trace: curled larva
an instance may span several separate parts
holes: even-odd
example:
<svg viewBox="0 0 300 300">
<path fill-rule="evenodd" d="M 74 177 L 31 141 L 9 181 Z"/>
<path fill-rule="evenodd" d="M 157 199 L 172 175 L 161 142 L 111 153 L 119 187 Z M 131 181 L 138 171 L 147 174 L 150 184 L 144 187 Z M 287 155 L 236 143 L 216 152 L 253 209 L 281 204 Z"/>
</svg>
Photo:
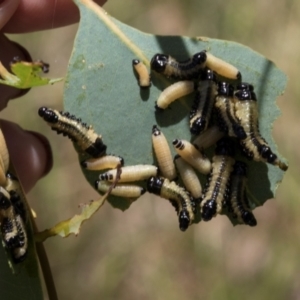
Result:
<svg viewBox="0 0 300 300">
<path fill-rule="evenodd" d="M 175 179 L 177 175 L 171 151 L 168 143 L 166 138 L 162 132 L 157 126 L 158 125 L 154 125 L 152 129 L 152 143 L 155 155 L 157 159 L 158 167 L 159 165 L 159 170 L 163 177 L 167 178 L 171 180 Z"/>
<path fill-rule="evenodd" d="M 106 155 L 99 158 L 91 158 L 81 162 L 81 166 L 86 169 L 89 170 L 94 170 L 96 171 L 108 169 L 113 169 L 124 165 L 124 160 L 122 157 L 113 155 Z"/>
<path fill-rule="evenodd" d="M 247 179 L 246 175 L 247 171 L 247 167 L 245 163 L 240 161 L 236 161 L 233 167 L 233 170 L 231 174 L 231 180 L 229 198 L 228 200 L 229 212 L 232 212 L 233 216 L 236 217 L 239 222 L 251 226 L 256 226 L 257 222 L 250 208 L 246 193 L 246 183 Z"/>
<path fill-rule="evenodd" d="M 173 142 L 173 144 L 178 155 L 179 155 L 187 162 L 202 174 L 207 174 L 210 172 L 211 168 L 211 163 L 209 159 L 196 148 L 196 146 L 185 140 L 181 140 L 175 139 Z"/>
<path fill-rule="evenodd" d="M 179 155 L 176 155 L 174 159 L 176 167 L 179 173 L 183 183 L 188 192 L 192 195 L 192 197 L 196 199 L 200 199 L 202 195 L 202 187 L 199 179 L 195 171 L 190 164 L 186 163 Z"/>
<path fill-rule="evenodd" d="M 220 130 L 218 126 L 214 125 L 206 130 L 196 137 L 193 143 L 198 149 L 206 149 L 212 146 L 226 134 Z"/>
<path fill-rule="evenodd" d="M 150 65 L 151 65 L 151 69 L 168 77 L 185 80 L 193 79 L 198 77 L 201 71 L 205 67 L 206 57 L 206 51 L 202 51 L 197 53 L 190 58 L 184 61 L 178 61 L 172 57 L 168 55 L 160 54 L 156 54 L 152 59 Z"/>
<path fill-rule="evenodd" d="M 156 103 L 156 109 L 166 109 L 172 102 L 193 92 L 194 90 L 194 83 L 193 81 L 183 80 L 185 81 L 180 81 L 173 84 L 166 88 L 160 95 Z"/>
<path fill-rule="evenodd" d="M 221 131 L 225 132 L 228 135 L 232 137 L 236 137 L 239 139 L 246 139 L 246 134 L 237 117 L 235 113 L 235 104 L 233 98 L 233 94 L 234 90 L 233 86 L 226 82 L 218 82 L 218 93 L 215 100 L 215 110 L 216 112 L 218 125 Z"/>
<path fill-rule="evenodd" d="M 265 140 L 260 134 L 259 130 L 258 117 L 258 110 L 256 96 L 253 90 L 253 86 L 244 83 L 238 87 L 239 90 L 234 94 L 235 98 L 235 106 L 236 116 L 244 130 L 246 134 L 246 138 L 240 141 L 243 151 L 249 159 L 256 161 L 260 161 L 267 162 L 273 165 L 277 166 L 284 171 L 288 170 L 288 166 L 278 158 L 276 154 L 273 153 L 270 147 Z"/>
<path fill-rule="evenodd" d="M 218 74 L 224 77 L 235 80 L 240 79 L 241 79 L 241 74 L 237 68 L 229 63 L 215 56 L 208 52 L 206 52 L 206 57 L 207 55 L 206 62 L 206 66 L 214 71 Z"/>
<path fill-rule="evenodd" d="M 158 172 L 158 168 L 156 166 L 152 165 L 141 164 L 141 165 L 126 166 L 119 169 L 113 169 L 99 175 L 99 179 L 103 181 L 107 181 L 112 182 L 116 180 L 116 176 L 120 173 L 120 178 L 118 178 L 118 183 L 125 182 L 130 182 L 146 180 L 152 176 L 156 176 Z"/>
<path fill-rule="evenodd" d="M 232 171 L 234 162 L 235 162 L 233 157 L 234 153 L 234 146 L 233 142 L 228 138 L 223 138 L 217 142 L 215 153 L 212 159 L 212 169 L 210 174 L 202 197 L 201 204 L 201 216 L 204 221 L 209 221 L 218 214 L 221 213 L 224 204 L 227 200 L 230 179 L 230 175 Z"/>
<path fill-rule="evenodd" d="M 55 131 L 59 134 L 66 136 L 76 143 L 81 150 L 94 157 L 99 157 L 105 155 L 106 149 L 106 145 L 103 143 L 101 135 L 98 135 L 91 126 L 89 126 L 81 121 L 81 119 L 77 118 L 73 115 L 67 112 L 59 112 L 59 111 L 44 107 L 39 108 L 39 115 L 47 122 L 51 129 Z"/>
<path fill-rule="evenodd" d="M 132 64 L 135 71 L 137 72 L 138 76 L 138 82 L 140 87 L 143 88 L 148 88 L 151 86 L 151 82 L 150 75 L 144 63 L 137 59 L 133 59 L 135 60 L 132 60 Z"/>
<path fill-rule="evenodd" d="M 95 188 L 99 191 L 103 193 L 106 193 L 110 188 L 111 190 L 110 194 L 116 196 L 127 198 L 137 198 L 144 194 L 146 190 L 144 188 L 137 185 L 125 184 L 117 184 L 112 187 L 113 184 L 105 181 L 99 180 L 98 179 L 95 183 Z"/>
<path fill-rule="evenodd" d="M 179 220 L 179 224 L 180 230 L 185 231 L 192 223 L 194 219 L 195 206 L 193 198 L 190 195 L 186 190 L 178 185 L 174 181 L 170 181 L 166 178 L 154 177 L 150 177 L 147 182 L 147 191 L 154 194 L 161 196 L 161 197 L 169 200 L 175 208 L 177 212 Z"/>
<path fill-rule="evenodd" d="M 216 79 L 215 75 L 212 70 L 206 69 L 202 74 L 201 79 L 198 83 L 195 99 L 190 113 L 190 129 L 191 133 L 197 135 L 206 130 L 209 124 L 216 95 L 217 95 L 217 86 Z"/>
</svg>

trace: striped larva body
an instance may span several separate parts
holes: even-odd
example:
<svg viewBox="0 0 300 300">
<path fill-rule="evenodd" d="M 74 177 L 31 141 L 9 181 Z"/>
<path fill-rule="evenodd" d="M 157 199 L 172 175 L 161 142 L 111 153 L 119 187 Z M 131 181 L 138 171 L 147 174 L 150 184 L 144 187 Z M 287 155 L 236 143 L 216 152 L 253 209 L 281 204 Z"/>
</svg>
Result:
<svg viewBox="0 0 300 300">
<path fill-rule="evenodd" d="M 217 141 L 224 137 L 225 133 L 221 131 L 220 130 L 218 126 L 214 125 L 206 130 L 204 132 L 197 136 L 193 142 L 194 145 L 199 149 L 206 149 L 216 144 Z"/>
<path fill-rule="evenodd" d="M 211 69 L 218 74 L 224 77 L 235 80 L 240 79 L 241 79 L 241 74 L 238 69 L 234 66 L 230 64 L 215 56 L 208 52 L 206 52 L 207 57 L 206 60 L 206 67 L 210 68 Z"/>
<path fill-rule="evenodd" d="M 220 130 L 224 132 L 228 135 L 232 137 L 236 137 L 239 139 L 246 139 L 246 133 L 241 125 L 239 120 L 236 116 L 235 111 L 235 104 L 233 98 L 233 94 L 234 90 L 233 86 L 225 82 L 219 82 L 218 87 L 218 93 L 215 100 L 215 108 L 217 116 L 217 120 Z"/>
<path fill-rule="evenodd" d="M 12 252 L 12 256 L 14 263 L 18 263 L 22 262 L 26 258 L 28 246 L 28 238 L 27 236 L 25 223 L 21 215 L 17 214 L 16 214 L 15 218 L 18 234 L 19 243 L 18 246 L 14 247 L 11 252 Z"/>
<path fill-rule="evenodd" d="M 144 188 L 137 185 L 125 184 L 116 184 L 111 190 L 110 194 L 116 196 L 127 198 L 137 198 L 144 194 L 146 190 Z M 110 189 L 113 184 L 105 181 L 99 180 L 98 179 L 95 183 L 95 188 L 99 191 L 103 193 L 105 193 Z"/>
<path fill-rule="evenodd" d="M 144 63 L 137 59 L 135 59 L 131 61 L 134 69 L 138 75 L 138 82 L 140 87 L 143 88 L 148 88 L 151 86 L 151 82 L 150 75 L 147 68 Z"/>
<path fill-rule="evenodd" d="M 203 194 L 201 202 L 201 216 L 204 221 L 208 221 L 210 220 L 222 211 L 223 205 L 227 202 L 230 177 L 233 167 L 234 161 L 233 157 L 234 153 L 234 145 L 232 141 L 227 138 L 222 138 L 217 144 L 215 154 L 212 159 L 212 169 L 208 179 L 208 181 Z"/>
<path fill-rule="evenodd" d="M 194 90 L 194 81 L 185 80 L 184 81 L 180 81 L 173 84 L 167 87 L 160 95 L 156 103 L 156 109 L 166 109 L 172 102 L 193 92 Z"/>
<path fill-rule="evenodd" d="M 151 63 L 151 69 L 166 76 L 166 77 L 170 77 L 178 79 L 185 80 L 193 79 L 198 77 L 201 71 L 205 67 L 206 57 L 206 51 L 202 51 L 197 53 L 187 60 L 180 62 L 170 56 L 162 54 L 157 54 L 152 58 Z"/>
<path fill-rule="evenodd" d="M 190 129 L 191 133 L 197 135 L 206 130 L 208 127 L 214 104 L 215 98 L 217 94 L 217 86 L 216 79 L 215 75 L 211 69 L 207 69 L 203 72 L 201 80 L 199 80 L 195 98 L 190 114 Z"/>
<path fill-rule="evenodd" d="M 89 126 L 81 121 L 81 119 L 75 117 L 67 112 L 59 112 L 59 111 L 44 107 L 39 108 L 39 115 L 47 122 L 51 129 L 55 131 L 59 134 L 66 136 L 76 143 L 81 150 L 94 157 L 99 157 L 105 155 L 106 149 L 106 145 L 103 143 L 101 135 L 98 135 L 91 126 Z"/>
<path fill-rule="evenodd" d="M 113 155 L 107 155 L 97 158 L 91 158 L 81 162 L 81 166 L 86 169 L 89 170 L 94 170 L 96 171 L 108 169 L 113 169 L 118 167 L 118 166 L 122 167 L 124 164 L 124 160 L 122 157 Z"/>
<path fill-rule="evenodd" d="M 257 222 L 250 208 L 248 200 L 246 194 L 246 183 L 247 179 L 246 177 L 247 167 L 245 163 L 240 161 L 236 161 L 234 165 L 233 170 L 231 174 L 231 179 L 229 199 L 228 201 L 229 207 L 229 211 L 232 212 L 233 216 L 236 217 L 239 222 L 251 226 L 256 226 Z"/>
<path fill-rule="evenodd" d="M 116 169 L 110 170 L 104 173 L 100 174 L 99 179 L 102 181 L 107 181 L 112 182 L 116 180 L 116 176 L 120 173 L 120 178 L 118 179 L 118 183 L 125 182 L 130 182 L 146 180 L 152 176 L 156 176 L 158 172 L 158 168 L 156 166 L 143 164 L 141 165 L 126 166 L 119 169 L 120 170 Z"/>
<path fill-rule="evenodd" d="M 183 183 L 188 192 L 190 192 L 190 193 L 194 199 L 200 199 L 202 195 L 202 187 L 199 179 L 195 171 L 190 164 L 186 163 L 179 155 L 176 155 L 174 159 L 176 167 L 179 173 Z"/>
<path fill-rule="evenodd" d="M 195 210 L 194 201 L 193 199 L 186 190 L 178 185 L 174 181 L 170 181 L 166 178 L 154 177 L 148 178 L 147 187 L 148 192 L 161 196 L 163 198 L 167 199 L 174 205 L 178 215 L 179 220 L 179 224 L 180 230 L 185 231 L 192 223 L 194 219 L 194 214 Z"/>
<path fill-rule="evenodd" d="M 246 138 L 240 141 L 243 151 L 249 159 L 256 161 L 268 162 L 273 165 L 277 166 L 284 171 L 285 171 L 289 168 L 284 162 L 280 161 L 276 154 L 273 153 L 270 147 L 262 136 L 260 135 L 258 121 L 258 109 L 257 105 L 256 96 L 251 85 L 247 88 L 246 84 L 243 83 L 244 88 L 238 90 L 235 94 L 235 100 L 236 98 L 235 107 L 236 115 L 238 119 L 246 134 Z"/>
<path fill-rule="evenodd" d="M 152 143 L 155 155 L 157 159 L 158 167 L 159 165 L 159 170 L 163 177 L 167 178 L 171 180 L 175 179 L 177 175 L 171 151 L 168 143 L 166 138 L 159 128 L 155 125 L 154 125 L 152 129 Z"/>
<path fill-rule="evenodd" d="M 196 146 L 185 140 L 181 140 L 175 139 L 173 142 L 173 144 L 178 155 L 179 155 L 187 162 L 202 174 L 207 174 L 210 172 L 211 168 L 211 163 L 209 159 L 196 148 Z"/>
</svg>

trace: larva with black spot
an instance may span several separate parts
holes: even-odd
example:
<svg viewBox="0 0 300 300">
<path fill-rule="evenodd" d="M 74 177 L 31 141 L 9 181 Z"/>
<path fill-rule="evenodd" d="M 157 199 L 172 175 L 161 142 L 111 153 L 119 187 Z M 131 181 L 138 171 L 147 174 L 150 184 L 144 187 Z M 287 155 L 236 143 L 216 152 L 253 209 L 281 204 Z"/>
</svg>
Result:
<svg viewBox="0 0 300 300">
<path fill-rule="evenodd" d="M 234 145 L 233 141 L 228 138 L 223 138 L 217 142 L 217 145 L 215 150 L 215 154 L 212 159 L 212 169 L 207 182 L 202 198 L 200 207 L 202 219 L 205 221 L 209 221 L 218 214 L 220 214 L 222 210 L 224 203 L 226 203 L 228 196 L 228 192 L 230 180 L 230 175 L 233 169 L 233 166 L 235 161 L 233 157 L 234 155 Z"/>
<path fill-rule="evenodd" d="M 206 67 L 210 68 L 211 69 L 218 74 L 229 79 L 238 80 L 242 79 L 241 78 L 241 74 L 239 70 L 236 67 L 229 63 L 219 58 L 208 52 L 206 52 Z"/>
<path fill-rule="evenodd" d="M 276 154 L 273 153 L 270 147 L 265 140 L 260 134 L 259 130 L 258 117 L 258 110 L 256 96 L 251 85 L 244 83 L 237 88 L 239 89 L 235 94 L 235 106 L 236 116 L 238 119 L 246 134 L 246 138 L 240 141 L 243 151 L 249 159 L 256 161 L 267 162 L 278 167 L 285 172 L 288 168 L 288 166 L 278 158 Z"/>
<path fill-rule="evenodd" d="M 106 155 L 99 158 L 91 158 L 81 162 L 81 166 L 86 169 L 89 170 L 99 171 L 101 170 L 118 168 L 116 167 L 120 166 L 120 167 L 124 166 L 124 160 L 122 157 L 113 155 Z"/>
<path fill-rule="evenodd" d="M 134 69 L 138 75 L 138 82 L 140 87 L 143 88 L 149 88 L 151 85 L 151 80 L 150 75 L 147 68 L 144 63 L 137 59 L 135 59 L 131 61 Z"/>
<path fill-rule="evenodd" d="M 179 155 L 187 162 L 202 174 L 207 174 L 210 172 L 211 168 L 211 163 L 209 159 L 203 154 L 199 151 L 197 147 L 191 143 L 185 140 L 181 140 L 175 139 L 174 141 L 173 139 L 173 144 L 178 155 Z"/>
<path fill-rule="evenodd" d="M 158 172 L 158 168 L 156 166 L 152 165 L 140 164 L 141 165 L 126 166 L 119 169 L 121 170 L 115 169 L 113 169 L 99 175 L 99 179 L 103 181 L 115 182 L 117 174 L 119 174 L 119 170 L 121 172 L 120 174 L 120 178 L 118 179 L 118 183 L 125 182 L 130 182 L 146 180 L 152 176 L 156 176 Z"/>
<path fill-rule="evenodd" d="M 178 185 L 174 181 L 170 181 L 166 178 L 154 177 L 150 177 L 147 182 L 147 191 L 154 194 L 158 195 L 170 201 L 174 205 L 178 215 L 179 223 L 180 230 L 185 231 L 192 223 L 195 217 L 195 207 L 194 200 L 186 190 Z"/>
<path fill-rule="evenodd" d="M 107 146 L 103 143 L 101 135 L 96 133 L 91 125 L 89 126 L 81 121 L 81 119 L 77 118 L 73 115 L 67 112 L 60 112 L 56 110 L 44 107 L 40 107 L 38 114 L 45 120 L 52 129 L 58 133 L 68 137 L 77 144 L 80 149 L 90 155 L 94 157 L 99 157 L 105 155 Z"/>
<path fill-rule="evenodd" d="M 185 80 L 184 81 L 180 81 L 173 84 L 169 86 L 164 90 L 163 91 L 158 98 L 155 108 L 158 109 L 166 109 L 171 103 L 180 98 L 188 95 L 192 93 L 194 90 L 195 85 L 193 81 Z"/>
<path fill-rule="evenodd" d="M 217 122 L 219 127 L 221 131 L 223 131 L 228 135 L 232 137 L 236 137 L 239 139 L 246 139 L 246 133 L 241 125 L 239 120 L 236 116 L 235 111 L 235 104 L 233 98 L 234 89 L 233 86 L 226 82 L 218 82 L 218 93 L 216 97 L 214 105 L 217 117 Z"/>
<path fill-rule="evenodd" d="M 195 171 L 190 164 L 186 163 L 179 155 L 176 155 L 174 159 L 176 167 L 179 173 L 183 183 L 188 192 L 190 192 L 190 193 L 194 199 L 200 199 L 202 195 L 202 187 L 199 179 Z"/>
<path fill-rule="evenodd" d="M 231 179 L 229 199 L 228 201 L 229 207 L 229 212 L 232 212 L 233 216 L 236 217 L 239 222 L 251 226 L 256 226 L 257 222 L 252 212 L 246 195 L 247 167 L 245 163 L 240 161 L 236 161 L 233 167 L 233 170 L 231 174 Z"/>
<path fill-rule="evenodd" d="M 175 179 L 177 175 L 171 151 L 168 142 L 166 138 L 162 132 L 157 126 L 158 125 L 153 125 L 152 132 L 152 143 L 154 152 L 157 159 L 158 167 L 159 165 L 159 170 L 163 177 L 167 178 L 171 180 Z"/>
<path fill-rule="evenodd" d="M 206 149 L 216 144 L 217 141 L 224 137 L 225 133 L 221 131 L 220 130 L 218 126 L 214 125 L 206 130 L 196 137 L 193 143 L 198 149 Z"/>
<path fill-rule="evenodd" d="M 206 130 L 209 124 L 216 95 L 217 95 L 217 88 L 216 77 L 213 71 L 209 69 L 206 69 L 201 76 L 201 80 L 198 83 L 195 99 L 190 113 L 190 129 L 191 133 L 197 135 Z"/>
<path fill-rule="evenodd" d="M 198 77 L 201 71 L 205 67 L 206 57 L 206 51 L 202 51 L 197 53 L 190 58 L 184 61 L 178 61 L 172 57 L 168 55 L 162 54 L 156 54 L 152 59 L 150 65 L 151 65 L 151 69 L 155 71 L 164 75 L 169 78 L 170 77 L 177 79 L 184 80 L 188 80 L 193 79 Z"/>
<path fill-rule="evenodd" d="M 146 190 L 144 188 L 137 185 L 125 184 L 121 184 L 117 183 L 111 190 L 110 194 L 116 196 L 127 198 L 137 198 L 144 194 Z M 97 180 L 95 183 L 95 188 L 99 191 L 103 193 L 105 193 L 110 189 L 113 184 L 114 183 L 108 183 L 107 181 Z"/>
</svg>

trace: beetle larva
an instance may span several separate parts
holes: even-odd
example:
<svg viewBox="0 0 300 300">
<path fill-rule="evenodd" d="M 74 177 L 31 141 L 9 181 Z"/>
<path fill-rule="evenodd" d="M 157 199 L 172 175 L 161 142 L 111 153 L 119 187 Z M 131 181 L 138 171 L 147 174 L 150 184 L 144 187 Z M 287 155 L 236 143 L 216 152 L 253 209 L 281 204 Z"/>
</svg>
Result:
<svg viewBox="0 0 300 300">
<path fill-rule="evenodd" d="M 167 140 L 164 135 L 161 131 L 157 126 L 158 125 L 154 125 L 152 129 L 152 143 L 155 155 L 157 159 L 158 167 L 159 165 L 159 170 L 163 177 L 167 178 L 171 180 L 175 179 L 177 175 L 171 151 L 168 143 Z"/>
<path fill-rule="evenodd" d="M 199 76 L 201 70 L 205 67 L 206 57 L 206 51 L 202 51 L 192 56 L 192 58 L 180 62 L 170 56 L 162 54 L 157 54 L 152 58 L 151 63 L 151 69 L 166 76 L 166 77 L 170 77 L 183 80 L 187 80 L 195 78 Z"/>
<path fill-rule="evenodd" d="M 209 159 L 196 148 L 196 146 L 185 140 L 181 140 L 175 139 L 173 142 L 173 144 L 178 155 L 179 155 L 187 162 L 202 174 L 207 174 L 210 172 L 211 168 L 211 163 Z"/>
<path fill-rule="evenodd" d="M 44 107 L 40 107 L 38 114 L 45 120 L 52 129 L 58 133 L 68 137 L 77 144 L 79 148 L 84 151 L 88 154 L 94 157 L 99 157 L 105 155 L 106 149 L 106 145 L 103 143 L 101 135 L 98 135 L 91 126 L 89 126 L 81 121 L 81 119 L 77 118 L 73 115 L 67 112 L 59 112 L 59 111 Z"/>
<path fill-rule="evenodd" d="M 120 168 L 120 177 L 118 180 L 118 183 L 125 182 L 130 182 L 146 180 L 152 176 L 156 176 L 158 172 L 158 168 L 157 167 L 153 165 L 148 165 L 143 164 L 139 165 L 127 166 Z M 107 181 L 112 182 L 116 180 L 116 177 L 118 173 L 119 175 L 119 170 L 115 169 L 113 169 L 101 174 L 100 173 L 99 179 L 103 181 Z"/>
<path fill-rule="evenodd" d="M 138 82 L 140 87 L 143 88 L 149 88 L 151 85 L 150 75 L 144 63 L 137 59 L 133 59 L 135 60 L 132 60 L 132 64 L 135 71 L 137 72 L 138 76 Z"/>
<path fill-rule="evenodd" d="M 224 136 L 224 132 L 220 131 L 219 127 L 217 126 L 212 126 L 196 137 L 193 143 L 198 149 L 206 149 L 212 146 L 213 145 Z"/>
<path fill-rule="evenodd" d="M 228 191 L 230 179 L 230 175 L 232 171 L 234 162 L 235 162 L 233 157 L 234 153 L 234 143 L 228 138 L 223 138 L 217 142 L 217 145 L 215 150 L 215 154 L 212 159 L 212 169 L 208 179 L 208 181 L 203 194 L 201 204 L 201 215 L 203 220 L 206 221 L 210 220 L 222 211 L 223 205 L 226 201 L 228 196 Z"/>
<path fill-rule="evenodd" d="M 144 188 L 137 185 L 125 184 L 116 184 L 111 190 L 110 194 L 116 196 L 127 198 L 137 198 L 144 194 L 146 190 Z M 99 180 L 98 179 L 95 183 L 95 188 L 100 191 L 100 192 L 105 193 L 110 189 L 113 184 L 105 181 Z"/>
<path fill-rule="evenodd" d="M 233 98 L 233 94 L 234 90 L 233 86 L 226 82 L 219 82 L 218 87 L 218 93 L 215 100 L 215 108 L 217 116 L 218 125 L 220 129 L 228 135 L 232 137 L 236 137 L 239 139 L 246 139 L 246 134 L 235 114 L 235 106 Z"/>
<path fill-rule="evenodd" d="M 179 173 L 183 183 L 188 192 L 192 195 L 192 197 L 196 199 L 200 199 L 202 195 L 202 187 L 198 177 L 196 173 L 190 164 L 186 163 L 179 155 L 176 155 L 174 159 L 176 167 Z"/>
<path fill-rule="evenodd" d="M 234 66 L 215 56 L 208 52 L 206 52 L 207 57 L 206 60 L 206 66 L 214 71 L 218 74 L 224 77 L 235 80 L 240 79 L 241 79 L 241 74 L 238 69 Z"/>
<path fill-rule="evenodd" d="M 113 155 L 106 155 L 99 158 L 92 158 L 81 162 L 81 166 L 86 169 L 89 170 L 95 170 L 97 171 L 107 169 L 113 169 L 119 167 L 117 166 L 121 166 L 121 168 L 124 164 L 124 160 L 122 157 Z"/>
<path fill-rule="evenodd" d="M 246 175 L 247 171 L 247 167 L 245 163 L 240 161 L 236 161 L 234 165 L 233 170 L 231 174 L 231 179 L 229 199 L 228 203 L 229 205 L 229 211 L 233 213 L 233 216 L 237 218 L 239 222 L 251 226 L 256 226 L 257 222 L 250 208 L 248 200 L 246 194 L 246 182 L 247 180 Z"/>
<path fill-rule="evenodd" d="M 236 98 L 235 106 L 236 116 L 238 119 L 246 134 L 246 138 L 240 141 L 243 151 L 249 159 L 256 161 L 260 161 L 267 162 L 273 165 L 277 166 L 284 171 L 285 171 L 289 168 L 284 162 L 280 161 L 276 154 L 273 153 L 270 147 L 261 135 L 260 136 L 258 121 L 258 111 L 256 97 L 252 86 L 244 83 L 237 88 L 239 89 L 235 94 L 235 100 Z"/>
<path fill-rule="evenodd" d="M 180 230 L 185 231 L 192 223 L 194 219 L 194 213 L 195 209 L 194 205 L 194 201 L 193 199 L 186 190 L 178 185 L 174 181 L 170 181 L 166 178 L 154 177 L 148 178 L 147 187 L 148 192 L 161 196 L 163 198 L 167 199 L 174 205 L 178 215 L 179 220 L 179 224 Z"/>
<path fill-rule="evenodd" d="M 194 90 L 194 83 L 193 81 L 183 80 L 185 81 L 180 81 L 173 84 L 166 88 L 160 95 L 156 103 L 156 109 L 166 109 L 172 102 L 193 92 Z"/>
<path fill-rule="evenodd" d="M 217 86 L 216 79 L 215 75 L 212 70 L 207 69 L 202 73 L 201 79 L 198 83 L 197 91 L 192 109 L 190 113 L 190 129 L 191 133 L 197 135 L 206 130 L 209 124 L 210 119 L 216 95 L 217 95 Z"/>
</svg>

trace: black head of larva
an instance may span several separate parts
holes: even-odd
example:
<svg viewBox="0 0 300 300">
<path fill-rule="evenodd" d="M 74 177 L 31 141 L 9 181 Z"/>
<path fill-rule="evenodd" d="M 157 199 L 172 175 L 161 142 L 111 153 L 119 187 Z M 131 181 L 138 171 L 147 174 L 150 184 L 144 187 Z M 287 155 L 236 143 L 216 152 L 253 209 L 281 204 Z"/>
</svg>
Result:
<svg viewBox="0 0 300 300">
<path fill-rule="evenodd" d="M 254 91 L 254 89 L 253 85 L 250 84 L 245 82 L 243 82 L 238 85 L 237 86 L 237 90 L 243 90 L 245 89 L 250 91 Z"/>
<path fill-rule="evenodd" d="M 226 137 L 219 140 L 216 145 L 215 154 L 218 155 L 224 155 L 233 157 L 235 153 L 234 148 L 235 148 L 234 141 L 231 139 Z"/>
<path fill-rule="evenodd" d="M 190 223 L 190 218 L 189 214 L 186 210 L 182 210 L 179 215 L 178 217 L 179 219 L 179 226 L 181 231 L 184 231 L 189 227 Z"/>
<path fill-rule="evenodd" d="M 212 217 L 216 214 L 217 206 L 216 201 L 212 200 L 210 200 L 206 202 L 202 208 L 202 211 L 201 216 L 203 220 L 204 221 L 208 221 L 212 219 Z"/>
<path fill-rule="evenodd" d="M 248 211 L 244 211 L 241 216 L 242 216 L 242 218 L 245 223 L 246 224 L 252 227 L 257 225 L 257 221 L 252 213 Z"/>
<path fill-rule="evenodd" d="M 11 206 L 11 202 L 7 197 L 2 194 L 4 193 L 0 193 L 0 209 L 6 210 L 7 209 Z"/>
<path fill-rule="evenodd" d="M 219 82 L 218 85 L 218 94 L 219 96 L 223 96 L 232 97 L 234 92 L 234 89 L 232 85 L 226 82 Z"/>
<path fill-rule="evenodd" d="M 201 51 L 201 52 L 194 54 L 192 58 L 193 62 L 197 64 L 201 64 L 205 62 L 207 58 L 206 52 L 205 51 Z"/>
<path fill-rule="evenodd" d="M 245 100 L 251 100 L 256 101 L 256 94 L 253 92 L 249 90 L 245 89 L 241 90 L 238 90 L 238 91 L 234 93 L 235 97 L 242 101 Z"/>
<path fill-rule="evenodd" d="M 242 176 L 246 176 L 247 172 L 247 167 L 246 163 L 245 163 L 241 161 L 236 161 L 234 165 L 232 174 L 235 175 Z"/>
<path fill-rule="evenodd" d="M 56 123 L 58 122 L 58 118 L 57 114 L 53 111 L 45 107 L 41 107 L 38 111 L 39 116 L 40 116 L 47 122 L 52 123 Z"/>
<path fill-rule="evenodd" d="M 136 59 L 133 59 L 132 62 L 133 65 L 136 65 L 140 63 L 140 60 Z"/>
<path fill-rule="evenodd" d="M 161 132 L 159 128 L 158 129 L 157 125 L 153 125 L 152 130 L 152 134 L 155 136 L 157 136 L 161 134 Z"/>
<path fill-rule="evenodd" d="M 273 163 L 277 158 L 277 155 L 272 152 L 270 148 L 270 147 L 263 145 L 260 150 L 260 152 L 263 158 L 265 158 L 269 163 Z"/>
<path fill-rule="evenodd" d="M 150 63 L 151 69 L 159 73 L 163 72 L 164 71 L 166 66 L 168 62 L 168 56 L 163 54 L 155 54 Z"/>
<path fill-rule="evenodd" d="M 195 135 L 196 135 L 200 134 L 203 129 L 205 128 L 206 124 L 206 120 L 201 117 L 200 117 L 196 119 L 192 124 L 190 128 L 190 132 Z"/>
<path fill-rule="evenodd" d="M 160 195 L 161 190 L 164 180 L 163 178 L 155 177 L 153 177 L 153 176 L 149 178 L 147 182 L 147 188 L 148 192 L 153 193 L 157 195 Z"/>
<path fill-rule="evenodd" d="M 217 78 L 215 73 L 210 69 L 206 68 L 201 74 L 200 80 L 207 80 L 217 82 Z"/>
</svg>

